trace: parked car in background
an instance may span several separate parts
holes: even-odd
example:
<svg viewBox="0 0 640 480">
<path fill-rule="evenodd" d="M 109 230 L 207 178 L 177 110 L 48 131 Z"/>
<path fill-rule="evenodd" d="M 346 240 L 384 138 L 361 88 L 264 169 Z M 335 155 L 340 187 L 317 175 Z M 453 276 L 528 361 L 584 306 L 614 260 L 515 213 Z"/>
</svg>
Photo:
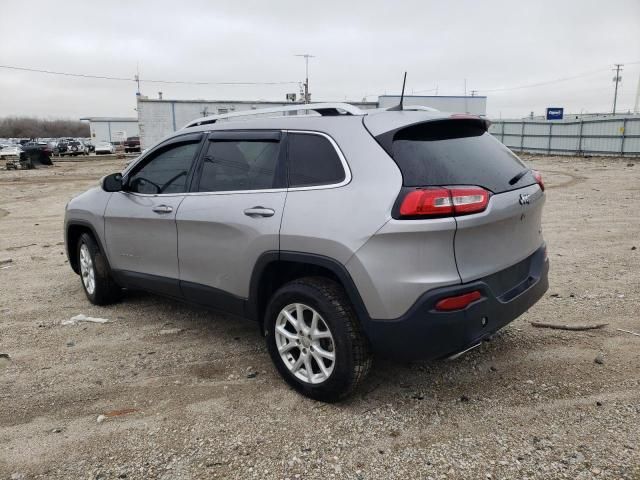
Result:
<svg viewBox="0 0 640 480">
<path fill-rule="evenodd" d="M 82 142 L 76 140 L 72 140 L 67 143 L 66 151 L 58 153 L 62 156 L 66 156 L 64 155 L 70 156 L 87 155 L 89 154 L 88 150 Z"/>
<path fill-rule="evenodd" d="M 95 144 L 90 140 L 83 140 L 85 147 L 89 153 L 95 152 Z"/>
<path fill-rule="evenodd" d="M 19 156 L 20 154 L 23 150 L 21 146 L 19 145 L 8 145 L 10 146 L 6 146 L 0 150 L 0 158 L 2 158 L 10 156 Z"/>
<path fill-rule="evenodd" d="M 64 140 L 61 140 L 57 142 L 54 148 L 54 155 L 63 156 L 66 152 L 68 148 L 68 142 Z"/>
<path fill-rule="evenodd" d="M 22 146 L 23 154 L 22 152 L 22 157 L 30 162 L 33 166 L 44 165 L 52 165 L 51 157 L 54 151 L 52 150 L 47 142 L 29 142 Z"/>
<path fill-rule="evenodd" d="M 115 152 L 115 148 L 111 143 L 107 142 L 98 142 L 95 146 L 95 154 L 97 155 L 108 154 L 114 154 Z"/>
<path fill-rule="evenodd" d="M 0 152 L 0 158 L 6 161 L 6 169 L 31 169 L 43 165 L 52 165 L 51 156 L 53 151 L 46 142 L 30 142 L 20 145 L 14 145 L 3 148 Z"/>
<path fill-rule="evenodd" d="M 125 153 L 127 153 L 140 152 L 141 148 L 140 147 L 140 140 L 138 136 L 133 136 L 135 137 L 129 137 L 124 141 Z"/>
</svg>

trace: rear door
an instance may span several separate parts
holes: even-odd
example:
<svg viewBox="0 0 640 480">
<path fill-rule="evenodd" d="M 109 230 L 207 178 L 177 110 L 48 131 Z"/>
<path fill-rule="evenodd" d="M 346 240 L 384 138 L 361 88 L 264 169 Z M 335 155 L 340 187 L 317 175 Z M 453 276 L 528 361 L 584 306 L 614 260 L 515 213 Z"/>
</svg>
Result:
<svg viewBox="0 0 640 480">
<path fill-rule="evenodd" d="M 462 281 L 467 282 L 491 274 L 515 264 L 530 255 L 542 245 L 541 217 L 544 195 L 531 170 L 507 148 L 487 132 L 485 122 L 479 119 L 446 119 L 409 126 L 394 133 L 392 145 L 392 156 L 402 171 L 404 187 L 447 186 L 479 186 L 491 192 L 486 210 L 479 213 L 455 216 L 457 228 L 454 240 L 454 248 L 457 266 Z"/>
<path fill-rule="evenodd" d="M 254 266 L 262 253 L 279 250 L 279 230 L 286 197 L 284 154 L 284 134 L 278 131 L 229 131 L 211 133 L 206 141 L 192 190 L 185 198 L 177 212 L 178 244 L 181 286 L 184 296 L 191 301 L 242 314 L 243 302 L 249 295 L 249 285 Z"/>
<path fill-rule="evenodd" d="M 144 288 L 175 296 L 180 296 L 177 246 L 176 213 L 184 197 L 189 185 L 195 158 L 200 147 L 203 134 L 187 134 L 173 139 L 157 147 L 127 173 L 125 191 L 113 193 L 105 211 L 105 232 L 106 244 L 112 268 L 122 276 L 125 284 Z"/>
</svg>

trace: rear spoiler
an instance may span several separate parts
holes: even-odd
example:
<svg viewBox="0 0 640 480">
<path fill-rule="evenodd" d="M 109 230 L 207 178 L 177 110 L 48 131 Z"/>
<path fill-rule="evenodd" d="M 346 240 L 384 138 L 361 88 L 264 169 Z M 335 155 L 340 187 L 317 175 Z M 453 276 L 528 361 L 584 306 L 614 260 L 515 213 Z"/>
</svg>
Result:
<svg viewBox="0 0 640 480">
<path fill-rule="evenodd" d="M 476 116 L 467 114 L 453 114 L 447 118 L 440 118 L 404 125 L 401 127 L 383 133 L 374 137 L 381 147 L 391 156 L 393 151 L 393 143 L 398 134 L 409 129 L 414 129 L 421 125 L 427 126 L 431 125 L 435 127 L 442 127 L 444 124 L 461 125 L 457 122 L 464 122 L 465 126 L 471 126 L 480 129 L 484 132 L 488 131 L 491 124 L 490 120 Z"/>
</svg>

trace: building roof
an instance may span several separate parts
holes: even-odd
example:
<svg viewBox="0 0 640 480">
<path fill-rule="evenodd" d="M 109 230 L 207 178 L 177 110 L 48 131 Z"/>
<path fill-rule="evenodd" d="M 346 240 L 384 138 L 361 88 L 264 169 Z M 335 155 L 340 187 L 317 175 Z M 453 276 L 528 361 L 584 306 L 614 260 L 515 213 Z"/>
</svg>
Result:
<svg viewBox="0 0 640 480">
<path fill-rule="evenodd" d="M 194 103 L 198 104 L 207 103 L 226 104 L 269 105 L 281 106 L 290 105 L 295 105 L 300 102 L 275 101 L 267 100 L 226 100 L 188 99 L 172 99 L 142 98 L 138 97 L 138 102 L 169 103 L 188 103 L 192 104 Z M 347 101 L 345 103 L 360 105 L 369 105 L 373 106 L 377 105 L 377 102 Z M 334 103 L 332 102 L 320 102 L 323 103 Z"/>
<path fill-rule="evenodd" d="M 418 98 L 422 99 L 427 98 L 437 99 L 450 98 L 456 98 L 477 99 L 486 99 L 488 96 L 476 95 L 470 95 L 466 96 L 462 95 L 457 96 L 455 95 L 404 95 L 404 99 Z M 379 95 L 379 98 L 400 98 L 401 95 L 388 95 Z"/>
<path fill-rule="evenodd" d="M 84 117 L 79 119 L 82 121 L 97 122 L 138 122 L 138 119 L 134 117 Z"/>
</svg>

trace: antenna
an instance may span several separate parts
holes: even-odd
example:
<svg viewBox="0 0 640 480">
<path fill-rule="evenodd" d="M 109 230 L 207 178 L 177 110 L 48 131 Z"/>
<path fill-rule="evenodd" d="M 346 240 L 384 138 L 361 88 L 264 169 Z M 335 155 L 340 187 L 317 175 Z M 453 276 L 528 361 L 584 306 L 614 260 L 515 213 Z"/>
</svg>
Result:
<svg viewBox="0 0 640 480">
<path fill-rule="evenodd" d="M 405 70 L 404 76 L 402 90 L 400 99 L 400 103 L 396 106 L 388 109 L 388 111 L 402 111 L 403 109 L 403 102 L 405 89 L 407 73 Z"/>
</svg>

